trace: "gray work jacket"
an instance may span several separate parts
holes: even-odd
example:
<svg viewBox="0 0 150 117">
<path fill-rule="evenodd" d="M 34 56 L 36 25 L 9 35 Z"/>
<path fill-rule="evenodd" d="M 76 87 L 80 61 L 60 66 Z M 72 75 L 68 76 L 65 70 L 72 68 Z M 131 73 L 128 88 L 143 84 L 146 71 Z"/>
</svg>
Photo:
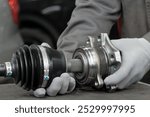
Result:
<svg viewBox="0 0 150 117">
<path fill-rule="evenodd" d="M 150 0 L 76 0 L 76 7 L 73 12 L 70 21 L 68 22 L 68 26 L 62 34 L 59 39 L 57 44 L 58 48 L 59 49 L 64 50 L 67 55 L 69 59 L 71 57 L 74 50 L 81 45 L 87 40 L 87 36 L 91 35 L 98 35 L 101 33 L 107 33 L 109 34 L 113 24 L 117 21 L 120 16 L 122 17 L 122 28 L 121 37 L 124 38 L 128 37 L 129 38 L 138 38 L 143 37 L 150 41 L 150 31 L 149 33 L 150 25 Z"/>
</svg>

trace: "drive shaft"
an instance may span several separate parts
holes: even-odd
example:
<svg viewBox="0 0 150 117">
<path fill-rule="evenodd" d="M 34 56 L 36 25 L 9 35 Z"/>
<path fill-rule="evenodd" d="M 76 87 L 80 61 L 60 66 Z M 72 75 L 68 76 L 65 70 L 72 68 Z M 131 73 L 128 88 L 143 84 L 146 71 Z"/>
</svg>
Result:
<svg viewBox="0 0 150 117">
<path fill-rule="evenodd" d="M 109 39 L 107 35 L 108 34 L 103 33 L 98 37 L 89 37 L 85 45 L 76 49 L 71 60 L 67 60 L 64 53 L 60 51 L 50 48 L 46 46 L 38 45 L 33 45 L 29 46 L 25 45 L 21 47 L 14 53 L 10 62 L 5 62 L 4 64 L 0 64 L 0 76 L 3 76 L 7 78 L 14 78 L 16 84 L 20 84 L 20 86 L 27 90 L 31 90 L 30 89 L 34 90 L 41 87 L 45 88 L 49 86 L 54 78 L 59 76 L 63 73 L 65 72 L 70 73 L 74 73 L 74 76 L 78 84 L 82 86 L 90 86 L 94 87 L 98 89 L 102 88 L 104 86 L 104 82 L 105 77 L 115 72 L 120 67 L 121 61 L 121 54 L 119 50 L 113 46 Z"/>
</svg>

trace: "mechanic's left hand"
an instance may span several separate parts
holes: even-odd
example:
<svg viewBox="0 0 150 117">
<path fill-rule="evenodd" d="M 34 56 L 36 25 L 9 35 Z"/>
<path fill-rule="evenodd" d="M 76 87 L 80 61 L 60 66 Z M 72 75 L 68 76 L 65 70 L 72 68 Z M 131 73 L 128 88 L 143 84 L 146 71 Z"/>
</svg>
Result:
<svg viewBox="0 0 150 117">
<path fill-rule="evenodd" d="M 143 77 L 150 68 L 150 43 L 146 40 L 144 38 L 136 39 L 138 38 L 133 39 L 129 39 L 125 38 L 127 39 L 113 40 L 112 41 L 113 45 L 117 48 L 122 52 L 122 63 L 120 69 L 111 75 L 106 78 L 105 77 L 104 83 L 105 81 L 106 86 L 116 85 L 118 89 L 122 89 L 126 88 L 130 85 L 142 79 Z"/>
<path fill-rule="evenodd" d="M 74 78 L 70 76 L 71 75 L 67 73 L 63 73 L 63 74 L 60 75 L 62 76 L 54 78 L 52 82 L 48 88 L 47 89 L 43 88 L 39 88 L 34 91 L 33 93 L 35 97 L 44 97 L 47 93 L 48 95 L 49 96 L 56 96 L 58 94 L 65 94 L 70 93 L 74 90 L 76 83 Z"/>
</svg>

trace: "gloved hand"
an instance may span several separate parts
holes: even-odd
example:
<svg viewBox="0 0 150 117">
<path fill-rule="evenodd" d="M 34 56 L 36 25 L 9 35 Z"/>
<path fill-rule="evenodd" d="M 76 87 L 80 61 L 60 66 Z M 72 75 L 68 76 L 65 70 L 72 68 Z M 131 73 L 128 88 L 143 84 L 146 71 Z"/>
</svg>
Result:
<svg viewBox="0 0 150 117">
<path fill-rule="evenodd" d="M 104 81 L 106 85 L 116 85 L 118 89 L 122 89 L 126 88 L 130 85 L 142 79 L 143 77 L 150 68 L 150 43 L 146 40 L 143 38 L 136 39 L 138 38 L 131 39 L 125 38 L 127 39 L 113 40 L 112 41 L 113 45 L 117 48 L 122 52 L 122 63 L 118 71 L 117 71 L 111 75 L 106 78 L 105 79 Z"/>
<path fill-rule="evenodd" d="M 51 84 L 50 85 L 47 89 L 44 88 L 40 88 L 36 89 L 33 93 L 35 97 L 43 97 L 47 94 L 50 96 L 56 96 L 58 94 L 64 94 L 72 92 L 74 90 L 76 83 L 74 78 L 70 76 L 71 75 L 67 73 L 63 73 L 63 74 L 60 75 L 62 76 L 54 78 Z M 42 43 L 42 46 L 51 47 L 46 43 Z"/>
<path fill-rule="evenodd" d="M 76 82 L 75 84 L 75 79 L 72 77 L 67 73 L 64 73 L 59 77 L 54 78 L 51 84 L 47 89 L 41 88 L 36 89 L 34 92 L 34 96 L 37 97 L 44 97 L 46 93 L 50 96 L 56 96 L 58 94 L 63 94 L 70 93 L 74 90 L 75 86 Z"/>
</svg>

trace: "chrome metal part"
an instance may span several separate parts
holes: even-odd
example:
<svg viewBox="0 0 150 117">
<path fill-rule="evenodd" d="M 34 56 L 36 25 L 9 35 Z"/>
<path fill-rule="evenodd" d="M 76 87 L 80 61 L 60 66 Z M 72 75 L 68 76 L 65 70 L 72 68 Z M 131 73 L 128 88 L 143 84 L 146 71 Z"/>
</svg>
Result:
<svg viewBox="0 0 150 117">
<path fill-rule="evenodd" d="M 6 77 L 11 77 L 13 72 L 12 71 L 12 67 L 10 62 L 5 62 L 6 70 Z"/>
<path fill-rule="evenodd" d="M 108 33 L 101 33 L 101 38 L 100 36 L 101 40 L 101 45 L 102 47 L 105 51 L 107 55 L 108 59 L 108 63 L 110 67 L 109 68 L 109 73 L 111 74 L 115 72 L 117 70 L 118 70 L 119 65 L 120 67 L 121 61 L 121 54 L 119 50 L 112 44 L 107 34 Z"/>
<path fill-rule="evenodd" d="M 43 80 L 42 87 L 46 87 L 47 83 L 49 79 L 49 60 L 48 56 L 44 47 L 40 46 L 39 47 L 40 51 L 41 50 L 43 60 L 44 70 L 44 76 Z"/>
<path fill-rule="evenodd" d="M 89 36 L 87 41 L 85 45 L 77 49 L 76 50 L 73 55 L 73 59 L 80 59 L 82 63 L 83 67 L 82 72 L 75 73 L 75 76 L 78 83 L 82 85 L 90 85 L 98 89 L 102 88 L 104 85 L 104 78 L 109 75 L 113 73 L 120 67 L 121 61 L 121 54 L 119 50 L 113 46 L 107 34 L 105 33 L 103 33 L 99 36 L 101 37 L 93 37 Z M 115 86 L 113 86 L 113 89 L 115 89 Z"/>
</svg>

